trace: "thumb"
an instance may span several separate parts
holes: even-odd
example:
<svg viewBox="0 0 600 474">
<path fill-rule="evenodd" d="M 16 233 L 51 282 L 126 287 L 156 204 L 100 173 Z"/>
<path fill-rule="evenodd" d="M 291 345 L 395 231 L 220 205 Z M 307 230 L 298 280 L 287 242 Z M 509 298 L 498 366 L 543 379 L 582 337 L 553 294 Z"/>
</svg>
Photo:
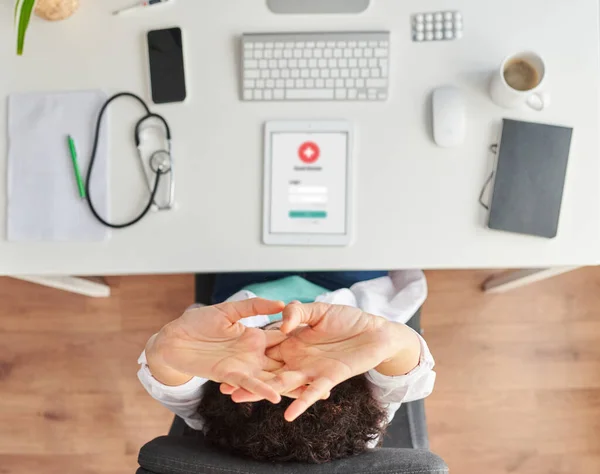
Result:
<svg viewBox="0 0 600 474">
<path fill-rule="evenodd" d="M 271 348 L 280 344 L 287 339 L 287 335 L 283 333 L 279 330 L 265 330 L 266 344 L 266 349 Z"/>
<path fill-rule="evenodd" d="M 287 335 L 303 324 L 313 327 L 321 321 L 331 307 L 329 304 L 323 303 L 299 304 L 298 303 L 287 305 L 283 312 L 283 323 L 280 331 Z"/>
</svg>

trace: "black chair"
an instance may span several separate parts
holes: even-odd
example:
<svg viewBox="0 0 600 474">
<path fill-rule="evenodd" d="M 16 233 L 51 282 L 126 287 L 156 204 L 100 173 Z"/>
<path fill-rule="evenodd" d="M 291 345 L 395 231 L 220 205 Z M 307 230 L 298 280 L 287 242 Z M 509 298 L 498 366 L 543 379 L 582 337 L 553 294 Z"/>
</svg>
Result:
<svg viewBox="0 0 600 474">
<path fill-rule="evenodd" d="M 176 416 L 168 436 L 157 438 L 144 446 L 139 455 L 139 468 L 136 474 L 300 474 L 439 474 L 448 472 L 448 468 L 440 458 L 429 451 L 429 445 L 425 413 L 424 400 L 402 404 L 388 428 L 383 447 L 355 457 L 320 465 L 314 465 L 295 463 L 265 463 L 238 457 L 214 449 L 204 444 L 200 436 L 190 436 L 191 431 L 183 421 Z M 196 302 L 210 304 L 214 282 L 214 275 L 196 275 Z M 417 331 L 421 331 L 420 320 L 420 310 L 407 324 Z"/>
</svg>

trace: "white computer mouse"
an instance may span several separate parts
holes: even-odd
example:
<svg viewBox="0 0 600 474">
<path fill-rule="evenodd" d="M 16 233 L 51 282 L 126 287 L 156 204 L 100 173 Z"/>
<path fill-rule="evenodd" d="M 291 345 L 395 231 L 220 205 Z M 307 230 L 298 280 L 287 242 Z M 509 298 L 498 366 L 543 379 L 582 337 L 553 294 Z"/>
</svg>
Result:
<svg viewBox="0 0 600 474">
<path fill-rule="evenodd" d="M 459 88 L 452 86 L 445 86 L 435 89 L 432 97 L 433 115 L 433 130 L 434 140 L 439 147 L 454 147 L 460 145 L 464 142 L 466 130 L 466 107 L 462 93 Z"/>
</svg>

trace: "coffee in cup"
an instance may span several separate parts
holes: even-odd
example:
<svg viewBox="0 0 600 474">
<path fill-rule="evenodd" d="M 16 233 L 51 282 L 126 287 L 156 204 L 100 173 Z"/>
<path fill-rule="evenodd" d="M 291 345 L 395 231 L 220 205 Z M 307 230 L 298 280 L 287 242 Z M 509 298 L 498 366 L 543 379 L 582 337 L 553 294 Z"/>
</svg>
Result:
<svg viewBox="0 0 600 474">
<path fill-rule="evenodd" d="M 526 104 L 534 110 L 541 111 L 549 105 L 550 99 L 548 94 L 540 92 L 547 74 L 545 63 L 540 56 L 532 52 L 524 52 L 510 56 L 503 61 L 499 70 L 493 75 L 490 87 L 490 94 L 493 101 L 500 106 L 507 108 L 514 108 Z"/>
<path fill-rule="evenodd" d="M 518 58 L 513 58 L 505 65 L 504 72 L 504 79 L 509 86 L 519 91 L 527 91 L 533 89 L 539 85 L 540 81 L 540 77 L 536 68 L 533 64 L 529 63 L 526 59 Z"/>
</svg>

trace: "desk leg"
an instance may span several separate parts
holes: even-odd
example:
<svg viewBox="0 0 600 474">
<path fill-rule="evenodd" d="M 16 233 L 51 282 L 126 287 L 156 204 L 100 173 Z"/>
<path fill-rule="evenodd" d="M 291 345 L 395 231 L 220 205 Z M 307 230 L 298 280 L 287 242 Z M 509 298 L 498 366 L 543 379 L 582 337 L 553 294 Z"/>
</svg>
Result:
<svg viewBox="0 0 600 474">
<path fill-rule="evenodd" d="M 557 267 L 553 268 L 531 269 L 519 270 L 491 277 L 483 283 L 483 289 L 485 293 L 500 293 L 524 286 L 575 270 L 582 267 Z"/>
<path fill-rule="evenodd" d="M 110 296 L 110 287 L 106 284 L 79 277 L 63 276 L 12 276 L 16 279 L 73 293 L 96 298 L 106 298 Z"/>
</svg>

